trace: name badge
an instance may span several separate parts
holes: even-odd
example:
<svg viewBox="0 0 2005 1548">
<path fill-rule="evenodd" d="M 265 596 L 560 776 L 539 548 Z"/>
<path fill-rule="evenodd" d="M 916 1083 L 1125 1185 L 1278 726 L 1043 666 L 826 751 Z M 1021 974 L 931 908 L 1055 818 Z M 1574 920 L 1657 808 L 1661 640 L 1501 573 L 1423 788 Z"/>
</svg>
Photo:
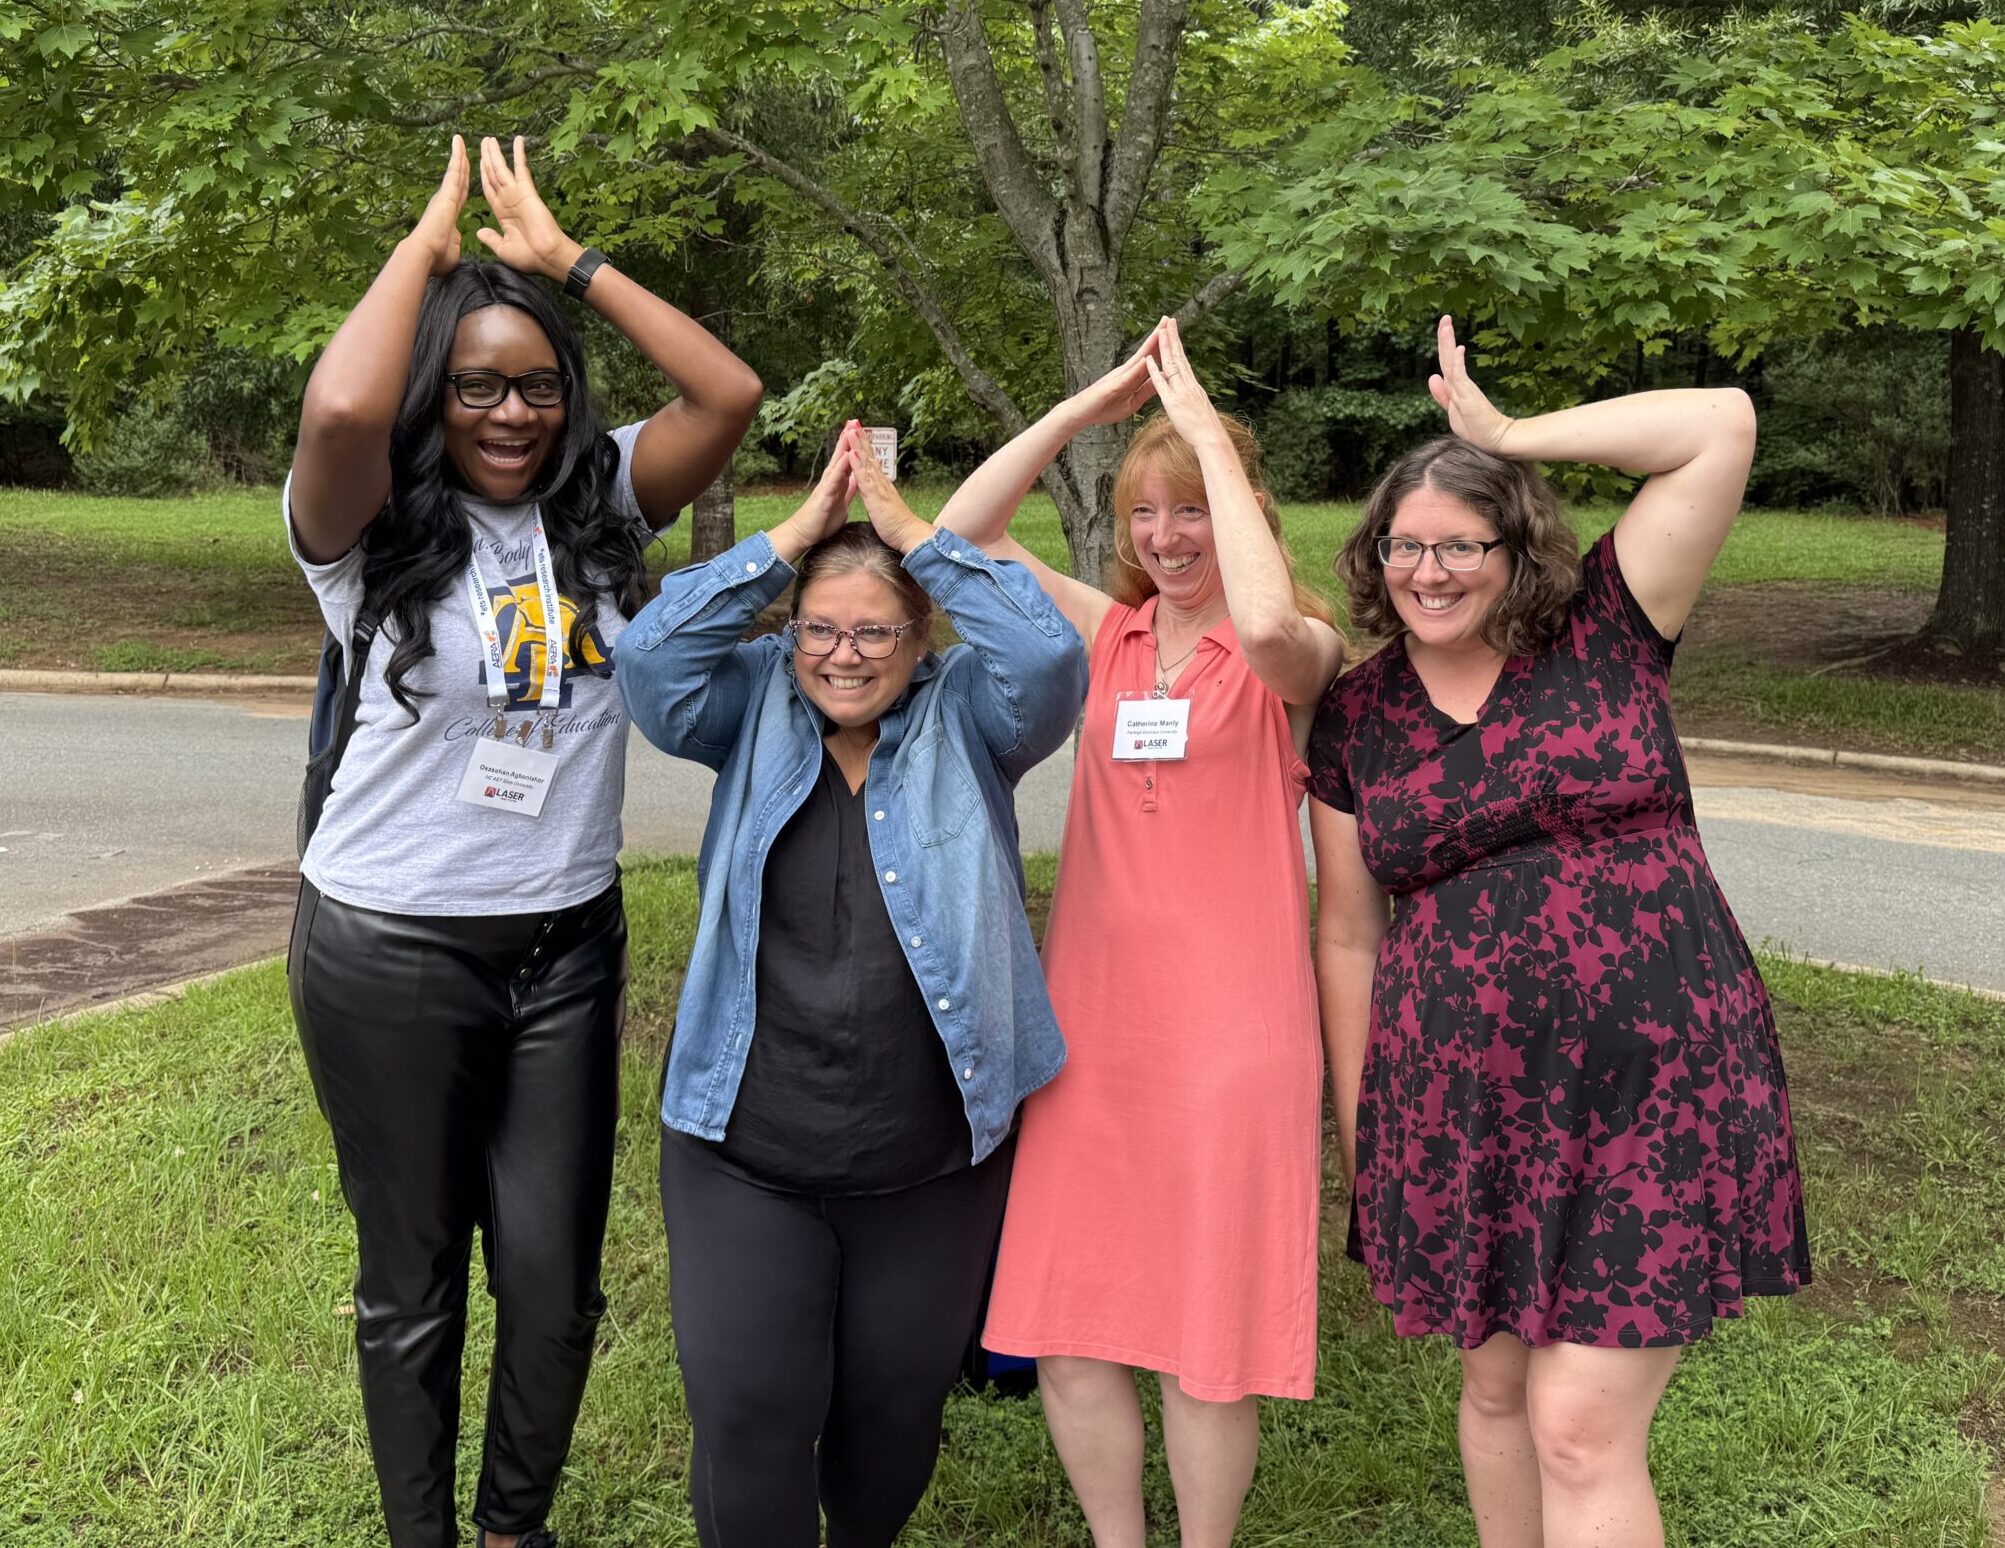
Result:
<svg viewBox="0 0 2005 1548">
<path fill-rule="evenodd" d="M 457 794 L 460 800 L 479 806 L 517 813 L 532 818 L 538 817 L 557 771 L 558 761 L 556 754 L 484 737 L 475 744 Z"/>
<path fill-rule="evenodd" d="M 1190 699 L 1132 699 L 1118 702 L 1112 756 L 1117 761 L 1171 761 L 1185 759 L 1191 706 Z"/>
</svg>

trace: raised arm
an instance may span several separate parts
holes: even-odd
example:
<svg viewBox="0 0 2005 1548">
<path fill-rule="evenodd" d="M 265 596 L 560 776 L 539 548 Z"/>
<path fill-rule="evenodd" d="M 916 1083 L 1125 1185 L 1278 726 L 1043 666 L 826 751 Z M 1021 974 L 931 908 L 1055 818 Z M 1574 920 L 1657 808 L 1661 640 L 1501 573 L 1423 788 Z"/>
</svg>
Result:
<svg viewBox="0 0 2005 1548">
<path fill-rule="evenodd" d="M 1021 564 L 992 557 L 970 538 L 916 517 L 870 457 L 858 453 L 856 486 L 876 533 L 905 558 L 905 567 L 948 614 L 969 650 L 953 660 L 950 670 L 959 676 L 947 684 L 965 697 L 987 749 L 1008 778 L 1015 780 L 1063 744 L 1073 729 L 1087 689 L 1087 657 L 1080 635 L 1053 598 Z"/>
<path fill-rule="evenodd" d="M 1175 320 L 1166 317 L 1159 326 L 1160 359 L 1145 362 L 1174 429 L 1197 452 L 1228 609 L 1248 666 L 1286 705 L 1305 706 L 1316 702 L 1340 670 L 1344 656 L 1343 640 L 1329 624 L 1302 615 L 1296 600 L 1293 576 L 1225 428 L 1184 354 Z"/>
<path fill-rule="evenodd" d="M 1593 462 L 1648 476 L 1615 529 L 1615 548 L 1624 579 L 1660 635 L 1677 637 L 1738 513 L 1754 451 L 1756 429 L 1753 405 L 1741 389 L 1677 389 L 1643 392 L 1516 421 L 1498 412 L 1468 377 L 1465 346 L 1456 344 L 1451 317 L 1442 317 L 1437 330 L 1440 372 L 1429 380 L 1430 392 L 1448 413 L 1453 433 L 1484 448 L 1521 460 Z"/>
<path fill-rule="evenodd" d="M 633 449 L 632 479 L 642 516 L 654 527 L 664 526 L 723 470 L 756 414 L 763 390 L 757 375 L 698 323 L 607 263 L 594 271 L 585 300 L 620 331 L 674 386 L 677 396 L 648 420 Z M 511 167 L 494 138 L 482 140 L 481 187 L 501 229 L 480 229 L 478 238 L 510 266 L 562 283 L 586 248 L 564 233 L 536 191 L 518 135 Z"/>
<path fill-rule="evenodd" d="M 1355 817 L 1311 796 L 1309 803 L 1311 833 L 1316 857 L 1318 912 L 1315 936 L 1315 968 L 1319 992 L 1321 1023 L 1342 1161 L 1348 1182 L 1356 1182 L 1356 1122 L 1361 1074 L 1369 1037 L 1373 979 L 1381 946 L 1389 924 L 1389 901 L 1363 863 Z"/>
<path fill-rule="evenodd" d="M 1092 641 L 1112 602 L 1104 591 L 1049 566 L 1008 535 L 1008 527 L 1021 502 L 1046 467 L 1075 435 L 1091 425 L 1119 423 L 1133 416 L 1155 391 L 1146 364 L 1159 347 L 1159 331 L 1153 331 L 1129 360 L 1079 394 L 1065 400 L 987 459 L 956 491 L 937 517 L 937 525 L 968 538 L 992 557 L 1016 561 L 1027 567 L 1086 641 Z"/>
<path fill-rule="evenodd" d="M 411 234 L 399 244 L 367 292 L 338 329 L 316 365 L 305 391 L 291 481 L 290 513 L 300 551 L 311 563 L 330 563 L 353 547 L 364 529 L 386 506 L 391 490 L 390 442 L 407 383 L 420 304 L 429 278 L 451 272 L 461 256 L 457 221 L 467 196 L 470 173 L 464 143 L 454 135 L 444 177 Z"/>
<path fill-rule="evenodd" d="M 726 761 L 744 726 L 746 713 L 763 681 L 762 668 L 782 646 L 770 635 L 748 642 L 741 637 L 759 611 L 782 594 L 794 578 L 793 564 L 817 541 L 841 527 L 854 491 L 855 436 L 847 430 L 835 456 L 802 507 L 768 533 L 755 533 L 713 561 L 684 568 L 664 578 L 659 596 L 637 615 L 618 641 L 614 655 L 615 682 L 638 730 L 660 750 L 719 768 Z"/>
</svg>

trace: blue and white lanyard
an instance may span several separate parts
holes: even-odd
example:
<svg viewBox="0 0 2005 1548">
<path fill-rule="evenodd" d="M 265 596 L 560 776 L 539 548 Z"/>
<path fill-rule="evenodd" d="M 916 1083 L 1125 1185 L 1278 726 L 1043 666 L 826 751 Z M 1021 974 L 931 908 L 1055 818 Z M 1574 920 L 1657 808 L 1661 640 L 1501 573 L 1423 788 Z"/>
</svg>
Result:
<svg viewBox="0 0 2005 1548">
<path fill-rule="evenodd" d="M 545 654 L 539 707 L 554 711 L 560 704 L 564 651 L 561 603 L 554 574 L 554 565 L 539 513 L 532 522 L 532 549 L 544 627 Z M 475 626 L 483 647 L 483 669 L 486 700 L 490 710 L 501 711 L 508 703 L 508 691 L 499 630 L 489 591 L 480 573 L 477 557 L 470 553 L 464 579 Z"/>
</svg>

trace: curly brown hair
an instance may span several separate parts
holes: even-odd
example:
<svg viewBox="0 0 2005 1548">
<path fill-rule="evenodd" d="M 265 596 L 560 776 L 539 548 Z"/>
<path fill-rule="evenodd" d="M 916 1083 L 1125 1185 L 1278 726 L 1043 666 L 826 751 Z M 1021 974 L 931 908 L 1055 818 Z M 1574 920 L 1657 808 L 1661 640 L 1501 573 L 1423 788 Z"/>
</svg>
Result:
<svg viewBox="0 0 2005 1548">
<path fill-rule="evenodd" d="M 1133 438 L 1118 470 L 1113 490 L 1115 568 L 1110 592 L 1124 606 L 1137 607 L 1157 590 L 1136 554 L 1127 514 L 1135 501 L 1137 483 L 1146 468 L 1161 472 L 1175 498 L 1208 505 L 1202 473 L 1195 450 L 1177 434 L 1165 413 L 1148 419 Z M 1252 431 L 1239 419 L 1224 415 L 1223 423 L 1291 574 L 1297 610 L 1304 616 L 1334 625 L 1334 614 L 1322 595 L 1295 576 L 1295 560 L 1282 536 L 1278 510 L 1263 480 L 1260 448 Z"/>
<path fill-rule="evenodd" d="M 1483 620 L 1480 635 L 1491 648 L 1506 656 L 1533 653 L 1555 639 L 1580 580 L 1579 542 L 1550 486 L 1532 465 L 1482 449 L 1453 435 L 1432 440 L 1406 454 L 1383 476 L 1369 495 L 1363 519 L 1340 549 L 1332 566 L 1346 587 L 1353 625 L 1376 638 L 1390 638 L 1406 632 L 1386 585 L 1377 547 L 1404 498 L 1423 486 L 1464 503 L 1494 527 L 1510 558 L 1512 577 Z"/>
</svg>

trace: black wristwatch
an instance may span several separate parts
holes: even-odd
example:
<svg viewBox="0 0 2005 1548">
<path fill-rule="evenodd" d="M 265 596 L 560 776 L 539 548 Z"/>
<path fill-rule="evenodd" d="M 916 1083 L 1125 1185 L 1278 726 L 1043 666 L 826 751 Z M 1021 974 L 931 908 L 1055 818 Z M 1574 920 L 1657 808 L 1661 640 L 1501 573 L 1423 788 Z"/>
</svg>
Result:
<svg viewBox="0 0 2005 1548">
<path fill-rule="evenodd" d="M 582 299 L 596 271 L 608 261 L 606 254 L 596 248 L 586 247 L 570 269 L 564 283 L 566 293 L 576 299 Z"/>
</svg>

